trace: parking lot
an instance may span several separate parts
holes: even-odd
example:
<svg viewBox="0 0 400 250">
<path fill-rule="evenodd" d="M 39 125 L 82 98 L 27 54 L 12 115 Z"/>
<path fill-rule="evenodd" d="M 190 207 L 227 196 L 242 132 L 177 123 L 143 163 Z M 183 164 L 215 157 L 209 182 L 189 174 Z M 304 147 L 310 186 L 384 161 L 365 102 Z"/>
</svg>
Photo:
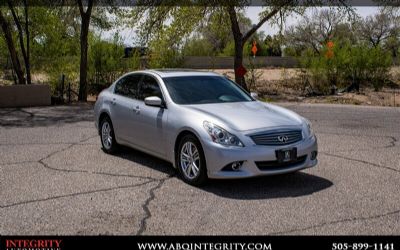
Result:
<svg viewBox="0 0 400 250">
<path fill-rule="evenodd" d="M 192 235 L 293 234 L 319 235 L 324 234 L 400 234 L 400 108 L 392 108 L 337 105 L 298 104 L 279 104 L 286 106 L 311 120 L 319 142 L 319 164 L 314 168 L 288 175 L 229 181 L 215 180 L 200 188 L 189 186 L 178 178 L 171 164 L 131 149 L 125 148 L 115 156 L 105 154 L 101 149 L 100 140 L 94 127 L 92 105 L 83 105 L 14 109 L 0 109 L 0 234 L 37 234 L 132 235 L 143 234 Z"/>
</svg>

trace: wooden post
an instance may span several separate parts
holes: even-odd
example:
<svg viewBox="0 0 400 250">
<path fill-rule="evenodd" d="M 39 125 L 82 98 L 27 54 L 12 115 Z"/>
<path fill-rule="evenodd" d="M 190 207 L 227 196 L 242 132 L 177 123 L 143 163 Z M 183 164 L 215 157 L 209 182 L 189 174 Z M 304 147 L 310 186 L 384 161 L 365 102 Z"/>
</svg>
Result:
<svg viewBox="0 0 400 250">
<path fill-rule="evenodd" d="M 66 75 L 62 74 L 61 79 L 61 92 L 60 90 L 61 94 L 61 98 L 63 104 L 64 101 L 64 88 L 65 76 Z"/>
<path fill-rule="evenodd" d="M 68 103 L 71 103 L 71 84 L 69 80 L 68 85 Z"/>
</svg>

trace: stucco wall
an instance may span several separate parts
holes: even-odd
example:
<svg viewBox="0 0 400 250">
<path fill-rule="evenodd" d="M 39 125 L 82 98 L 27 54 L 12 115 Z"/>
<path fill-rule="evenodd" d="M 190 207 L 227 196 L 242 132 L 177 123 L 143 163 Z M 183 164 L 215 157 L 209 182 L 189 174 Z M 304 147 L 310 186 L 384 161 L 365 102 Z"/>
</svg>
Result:
<svg viewBox="0 0 400 250">
<path fill-rule="evenodd" d="M 195 56 L 188 56 L 184 58 L 183 68 L 206 69 L 229 69 L 233 68 L 234 62 L 233 57 L 209 57 L 203 56 L 205 57 Z M 244 57 L 244 66 L 249 67 L 249 60 L 251 60 L 255 67 L 259 68 L 260 67 L 279 67 L 290 68 L 297 67 L 297 62 L 296 58 L 292 57 L 258 57 L 252 58 Z"/>
<path fill-rule="evenodd" d="M 42 106 L 51 105 L 51 96 L 50 87 L 47 85 L 14 85 L 10 86 L 0 86 L 0 107 L 21 107 L 38 106 Z"/>
</svg>

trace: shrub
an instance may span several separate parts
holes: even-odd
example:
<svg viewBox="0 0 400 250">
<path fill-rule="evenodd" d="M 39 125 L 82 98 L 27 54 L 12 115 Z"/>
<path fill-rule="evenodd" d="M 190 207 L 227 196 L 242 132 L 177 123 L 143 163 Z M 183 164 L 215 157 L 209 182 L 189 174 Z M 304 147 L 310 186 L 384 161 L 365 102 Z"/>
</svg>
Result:
<svg viewBox="0 0 400 250">
<path fill-rule="evenodd" d="M 358 90 L 360 85 L 365 86 L 372 85 L 376 91 L 382 87 L 389 76 L 389 71 L 392 61 L 390 54 L 379 47 L 369 47 L 364 44 L 352 45 L 348 43 L 341 44 L 337 42 L 338 45 L 334 47 L 332 57 L 328 56 L 328 48 L 324 47 L 321 51 L 319 55 L 315 55 L 311 50 L 305 50 L 300 60 L 300 65 L 307 70 L 308 80 L 316 91 L 323 94 L 328 94 L 332 86 L 340 88 L 348 88 L 351 86 Z"/>
<path fill-rule="evenodd" d="M 140 58 L 138 50 L 129 57 L 125 57 L 124 49 L 125 47 L 121 38 L 117 33 L 114 37 L 113 41 L 102 40 L 100 36 L 96 36 L 91 39 L 89 50 L 89 78 L 88 76 L 89 84 L 88 89 L 90 94 L 96 94 L 108 86 L 124 73 L 139 69 L 140 63 Z"/>
</svg>

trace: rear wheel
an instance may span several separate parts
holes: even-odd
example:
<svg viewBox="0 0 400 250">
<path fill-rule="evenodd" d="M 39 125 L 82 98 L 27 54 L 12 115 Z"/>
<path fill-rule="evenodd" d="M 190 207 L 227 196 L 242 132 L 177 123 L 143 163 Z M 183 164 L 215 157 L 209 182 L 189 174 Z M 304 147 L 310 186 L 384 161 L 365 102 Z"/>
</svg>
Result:
<svg viewBox="0 0 400 250">
<path fill-rule="evenodd" d="M 115 135 L 111 120 L 107 115 L 106 117 L 105 117 L 101 120 L 100 125 L 100 134 L 102 146 L 103 151 L 107 153 L 111 154 L 116 152 L 118 148 L 118 145 L 115 138 Z"/>
<path fill-rule="evenodd" d="M 205 183 L 207 179 L 207 171 L 205 159 L 204 155 L 203 150 L 200 143 L 194 135 L 190 135 L 190 134 L 183 137 L 180 142 L 176 156 L 177 166 L 183 180 L 189 184 L 196 186 L 199 186 Z"/>
</svg>

